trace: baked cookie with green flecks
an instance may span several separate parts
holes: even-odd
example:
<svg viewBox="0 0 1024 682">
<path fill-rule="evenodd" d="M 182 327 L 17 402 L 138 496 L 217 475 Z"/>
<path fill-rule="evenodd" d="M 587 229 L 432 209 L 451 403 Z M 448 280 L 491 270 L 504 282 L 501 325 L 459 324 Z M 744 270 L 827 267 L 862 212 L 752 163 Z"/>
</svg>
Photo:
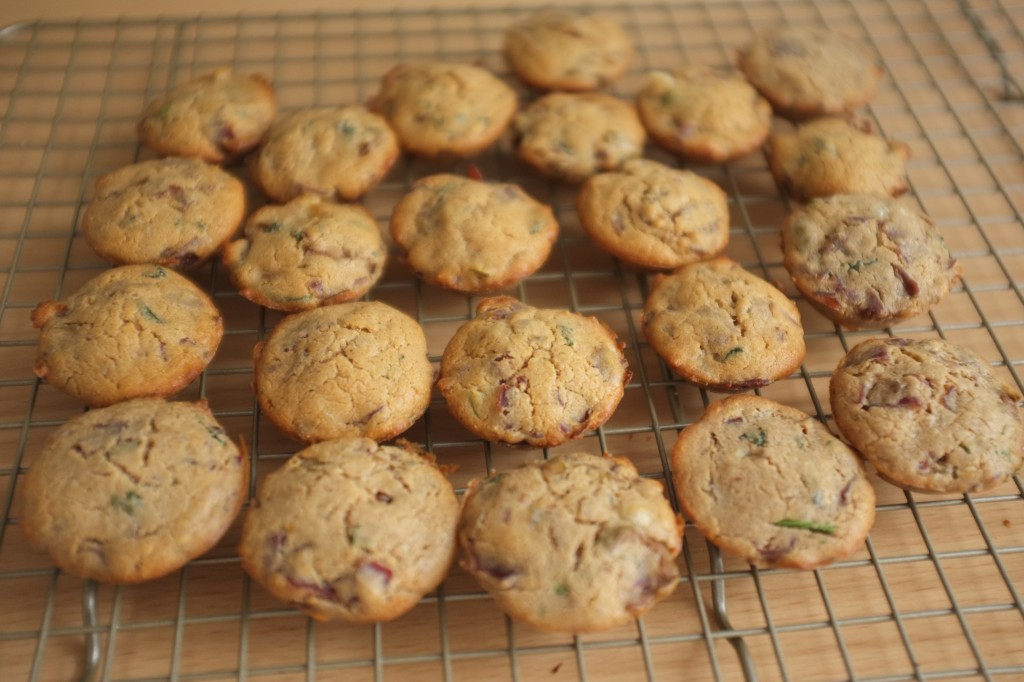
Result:
<svg viewBox="0 0 1024 682">
<path fill-rule="evenodd" d="M 838 118 L 822 118 L 801 125 L 792 131 L 778 131 L 771 134 L 769 148 L 769 164 L 775 181 L 794 198 L 801 201 L 838 194 L 869 194 L 897 196 L 907 191 L 906 162 L 910 155 L 910 148 L 904 143 L 885 139 L 844 119 Z"/>
<path fill-rule="evenodd" d="M 57 567 L 73 575 L 114 584 L 132 584 L 158 578 L 176 570 L 213 547 L 230 527 L 247 495 L 249 461 L 247 454 L 235 445 L 204 403 L 167 402 L 156 398 L 139 398 L 82 413 L 65 422 L 51 435 L 19 484 L 22 505 L 18 523 L 33 546 L 50 554 Z"/>
<path fill-rule="evenodd" d="M 612 18 L 599 13 L 584 14 L 553 9 L 548 9 L 533 13 L 509 27 L 505 33 L 504 56 L 511 70 L 525 83 L 541 90 L 578 91 L 594 90 L 605 86 L 617 79 L 629 68 L 634 56 L 633 41 Z"/>
<path fill-rule="evenodd" d="M 223 319 L 210 297 L 190 280 L 172 270 L 156 265 L 127 265 L 103 271 L 65 299 L 42 302 L 32 311 L 32 323 L 40 332 L 34 372 L 52 386 L 95 408 L 136 397 L 169 396 L 185 388 L 205 369 L 212 359 L 223 337 Z"/>
<path fill-rule="evenodd" d="M 880 328 L 922 314 L 943 301 L 960 279 L 960 264 L 951 255 L 939 232 L 927 217 L 888 197 L 843 194 L 814 200 L 794 210 L 786 219 L 781 229 L 783 262 L 797 288 L 814 307 L 828 318 L 848 328 Z"/>
<path fill-rule="evenodd" d="M 999 380 L 988 363 L 967 349 L 940 339 L 876 338 L 858 343 L 840 362 L 830 381 L 830 401 L 836 424 L 843 436 L 874 465 L 882 477 L 898 486 L 924 492 L 948 493 L 984 491 L 1002 484 L 1020 470 L 1024 459 L 1024 424 L 1019 406 L 1021 393 Z"/>
<path fill-rule="evenodd" d="M 456 552 L 455 532 L 461 507 L 452 486 L 430 457 L 409 447 L 385 446 L 365 438 L 344 438 L 317 443 L 298 452 L 262 482 L 245 519 L 239 549 L 244 569 L 274 597 L 293 605 L 316 620 L 342 620 L 359 623 L 391 621 L 410 610 L 445 577 Z"/>
<path fill-rule="evenodd" d="M 518 106 L 517 94 L 509 85 L 486 69 L 469 64 L 438 62 L 407 63 L 394 66 L 382 78 L 379 91 L 370 101 L 370 107 L 386 119 L 395 132 L 403 150 L 416 155 L 428 157 L 464 157 L 476 155 L 494 143 L 507 128 Z"/>
<path fill-rule="evenodd" d="M 382 275 L 387 253 L 377 222 L 363 206 L 354 204 L 336 204 L 314 195 L 304 195 L 284 205 L 268 205 L 255 212 L 248 220 L 243 237 L 224 246 L 222 258 L 242 296 L 265 307 L 290 312 L 294 312 L 357 299 L 367 292 Z"/>
<path fill-rule="evenodd" d="M 257 154 L 250 158 L 250 169 L 253 179 L 266 195 L 275 202 L 283 203 L 306 193 L 316 194 L 333 200 L 350 201 L 358 199 L 381 180 L 395 163 L 399 153 L 397 138 L 384 119 L 363 107 L 354 105 L 345 107 L 324 107 L 301 109 L 283 117 L 274 122 Z"/>
<path fill-rule="evenodd" d="M 451 174 L 438 174 L 419 179 L 394 208 L 390 228 L 393 239 L 403 252 L 406 262 L 413 271 L 432 284 L 467 293 L 481 292 L 511 286 L 533 273 L 546 261 L 558 232 L 558 225 L 550 208 L 538 202 L 517 185 L 482 182 Z"/>
<path fill-rule="evenodd" d="M 642 478 L 628 458 L 571 453 L 528 464 L 472 482 L 467 493 L 458 533 L 463 566 L 510 616 L 543 630 L 568 633 L 597 632 L 638 618 L 674 591 L 680 575 L 675 560 L 681 549 L 681 524 L 664 495 L 659 481 Z"/>
<path fill-rule="evenodd" d="M 541 97 L 516 116 L 513 126 L 516 153 L 525 162 L 547 176 L 571 182 L 581 182 L 595 173 L 616 169 L 628 160 L 642 155 L 646 134 L 634 107 L 631 103 L 603 93 L 563 93 L 555 92 Z"/>
<path fill-rule="evenodd" d="M 658 276 L 645 303 L 642 321 L 644 332 L 652 347 L 675 372 L 698 385 L 715 390 L 740 390 L 763 386 L 791 374 L 799 368 L 806 351 L 800 315 L 795 303 L 782 292 L 727 257 L 718 258 L 685 266 L 669 275 Z"/>
<path fill-rule="evenodd" d="M 265 78 L 257 74 L 245 75 L 234 74 L 228 67 L 221 67 L 210 73 L 191 80 L 156 98 L 147 106 L 137 125 L 137 132 L 142 142 L 161 155 L 195 157 L 211 162 L 220 163 L 231 161 L 258 145 L 274 118 L 276 106 L 273 88 Z"/>
<path fill-rule="evenodd" d="M 469 430 L 488 441 L 536 447 L 552 447 L 578 437 L 608 421 L 624 394 L 624 388 L 631 375 L 615 333 L 598 320 L 565 310 L 535 308 L 506 295 L 484 299 L 477 305 L 476 318 L 459 327 L 442 355 L 438 386 L 453 416 Z"/>
<path fill-rule="evenodd" d="M 577 211 L 582 228 L 602 249 L 628 262 L 643 268 L 670 269 L 715 256 L 727 247 L 730 223 L 727 195 L 716 183 L 688 170 L 677 169 L 646 159 L 633 159 L 624 163 L 619 170 L 594 175 L 583 184 L 577 196 Z"/>
<path fill-rule="evenodd" d="M 759 148 L 766 140 L 771 128 L 772 113 L 770 104 L 741 76 L 704 66 L 692 65 L 673 72 L 655 71 L 649 73 L 636 99 L 639 115 L 647 131 L 658 145 L 696 163 L 722 164 L 745 155 Z"/>
<path fill-rule="evenodd" d="M 239 180 L 219 167 L 197 159 L 183 158 L 168 158 L 141 162 L 118 169 L 96 180 L 94 198 L 84 212 L 81 228 L 87 243 L 103 258 L 116 264 L 153 263 L 170 267 L 188 268 L 205 261 L 235 233 L 245 216 L 246 204 L 245 188 Z"/>
<path fill-rule="evenodd" d="M 856 453 L 833 435 L 823 424 L 797 409 L 755 395 L 743 394 L 712 403 L 699 420 L 682 431 L 671 454 L 675 487 L 683 512 L 708 539 L 723 550 L 758 566 L 810 569 L 829 564 L 850 554 L 864 542 L 875 518 L 875 492 Z"/>
<path fill-rule="evenodd" d="M 794 119 L 805 119 L 817 116 L 843 114 L 864 105 L 873 96 L 883 71 L 864 46 L 849 37 L 820 27 L 784 25 L 770 28 L 759 33 L 739 55 L 738 64 L 751 83 L 770 101 L 777 114 Z"/>
<path fill-rule="evenodd" d="M 424 413 L 428 405 L 434 373 L 428 358 L 425 333 L 414 319 L 379 301 L 339 303 L 289 315 L 279 322 L 265 340 L 254 349 L 254 386 L 261 410 L 284 434 L 308 443 L 343 437 L 368 437 L 381 442 L 403 433 Z"/>
</svg>

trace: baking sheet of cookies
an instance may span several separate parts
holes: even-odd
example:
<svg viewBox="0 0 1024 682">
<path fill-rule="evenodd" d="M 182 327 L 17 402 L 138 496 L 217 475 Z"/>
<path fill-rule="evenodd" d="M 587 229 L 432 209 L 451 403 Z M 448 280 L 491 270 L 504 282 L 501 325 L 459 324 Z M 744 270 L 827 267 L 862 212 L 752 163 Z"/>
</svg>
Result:
<svg viewBox="0 0 1024 682">
<path fill-rule="evenodd" d="M 909 494 L 877 480 L 877 522 L 866 545 L 845 560 L 818 571 L 759 570 L 713 553 L 689 525 L 680 562 L 684 578 L 675 594 L 640 621 L 600 634 L 575 637 L 542 633 L 508 620 L 457 566 L 442 587 L 400 620 L 381 626 L 312 623 L 249 582 L 234 553 L 239 523 L 214 550 L 177 573 L 148 584 L 121 588 L 89 585 L 55 570 L 46 556 L 29 548 L 18 527 L 18 482 L 49 433 L 83 406 L 33 377 L 36 336 L 28 316 L 40 300 L 67 295 L 107 266 L 91 252 L 76 228 L 97 176 L 150 155 L 134 139 L 135 120 L 148 100 L 170 87 L 225 63 L 272 78 L 282 110 L 366 101 L 383 72 L 399 61 L 452 60 L 483 64 L 512 81 L 498 51 L 504 27 L 536 6 L 493 9 L 383 9 L 296 15 L 164 18 L 18 25 L 0 35 L 0 680 L 68 680 L 90 671 L 101 680 L 641 680 L 737 680 L 825 680 L 1024 679 L 1024 488 L 1020 478 L 982 495 L 944 496 Z M 890 331 L 913 337 L 942 337 L 974 349 L 1019 389 L 1024 358 L 1024 94 L 1014 77 L 1024 75 L 1024 6 L 1004 0 L 747 0 L 738 2 L 600 4 L 637 40 L 639 58 L 612 92 L 631 99 L 647 70 L 691 63 L 726 64 L 760 27 L 786 22 L 829 26 L 863 41 L 885 68 L 885 77 L 865 116 L 881 133 L 911 146 L 909 203 L 929 213 L 964 269 L 963 283 L 937 308 Z M 518 183 L 555 209 L 563 232 L 546 266 L 509 292 L 536 306 L 568 308 L 599 317 L 621 336 L 634 377 L 618 410 L 605 427 L 557 450 L 607 451 L 630 457 L 645 475 L 667 481 L 668 455 L 679 432 L 720 396 L 676 379 L 646 343 L 638 321 L 651 276 L 624 265 L 592 246 L 577 225 L 573 187 L 545 181 L 513 158 L 508 137 L 473 161 L 485 178 Z M 845 350 L 872 333 L 841 331 L 800 300 L 781 265 L 778 227 L 790 206 L 772 180 L 762 153 L 725 166 L 694 168 L 729 192 L 732 227 L 728 255 L 798 299 L 809 351 L 799 372 L 758 392 L 829 421 L 828 377 Z M 251 349 L 281 317 L 239 297 L 216 262 L 189 274 L 214 297 L 226 320 L 225 341 L 209 370 L 179 397 L 207 399 L 226 429 L 248 444 L 254 461 L 252 486 L 299 448 L 260 416 L 251 387 Z M 476 439 L 455 422 L 435 391 L 429 411 L 405 436 L 433 450 L 461 490 L 471 478 L 551 453 L 493 446 Z M 435 364 L 454 329 L 471 317 L 477 299 L 418 283 L 393 254 L 385 276 L 370 295 L 413 315 L 424 327 Z M 470 165 L 404 158 L 364 202 L 385 227 L 392 207 L 416 178 L 443 170 L 466 173 Z M 678 165 L 673 157 L 649 146 L 647 157 Z M 89 641 L 98 657 L 95 669 L 86 666 Z"/>
</svg>

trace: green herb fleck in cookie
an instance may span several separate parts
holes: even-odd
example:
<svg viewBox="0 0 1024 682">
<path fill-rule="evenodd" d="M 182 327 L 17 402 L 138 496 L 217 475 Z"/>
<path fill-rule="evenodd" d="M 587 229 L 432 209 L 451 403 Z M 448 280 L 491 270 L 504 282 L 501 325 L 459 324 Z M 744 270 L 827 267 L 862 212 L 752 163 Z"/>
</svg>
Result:
<svg viewBox="0 0 1024 682">
<path fill-rule="evenodd" d="M 800 529 L 823 534 L 834 535 L 835 531 L 835 526 L 827 523 L 819 523 L 806 520 L 785 518 L 774 522 L 773 525 L 779 527 Z"/>
<path fill-rule="evenodd" d="M 224 429 L 219 426 L 206 424 L 205 428 L 211 437 L 221 445 L 225 445 L 227 442 Z"/>
<path fill-rule="evenodd" d="M 570 592 L 570 589 L 568 585 L 564 583 L 559 583 L 555 589 L 555 593 L 560 596 L 568 596 Z"/>
<path fill-rule="evenodd" d="M 749 442 L 753 445 L 759 447 L 764 447 L 767 442 L 767 438 L 765 430 L 763 428 L 759 428 L 756 432 L 752 432 L 744 433 L 739 436 L 740 440 L 744 440 Z"/>
<path fill-rule="evenodd" d="M 110 503 L 113 508 L 132 516 L 136 510 L 141 507 L 142 499 L 138 494 L 133 491 L 129 491 L 123 496 L 111 495 L 110 499 Z"/>
<path fill-rule="evenodd" d="M 563 340 L 566 345 L 570 347 L 574 347 L 575 343 L 574 338 L 574 334 L 572 328 L 566 325 L 559 325 L 559 330 L 562 336 Z"/>
<path fill-rule="evenodd" d="M 164 269 L 160 267 L 155 267 L 154 270 L 147 272 L 143 274 L 144 277 L 154 279 L 162 279 L 166 277 L 166 273 Z"/>
<path fill-rule="evenodd" d="M 144 318 L 151 321 L 162 324 L 163 320 L 158 316 L 143 302 L 138 302 L 137 304 L 139 312 L 142 316 Z"/>
<path fill-rule="evenodd" d="M 724 353 L 716 354 L 713 355 L 714 359 L 719 362 L 724 362 L 728 360 L 734 356 L 744 352 L 742 347 L 737 346 L 730 349 Z"/>
</svg>

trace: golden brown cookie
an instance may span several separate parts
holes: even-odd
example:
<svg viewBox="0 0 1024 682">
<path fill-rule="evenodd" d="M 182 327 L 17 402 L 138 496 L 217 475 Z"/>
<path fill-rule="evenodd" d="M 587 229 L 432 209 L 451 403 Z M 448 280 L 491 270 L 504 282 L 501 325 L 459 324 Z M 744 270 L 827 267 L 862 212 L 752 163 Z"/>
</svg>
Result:
<svg viewBox="0 0 1024 682">
<path fill-rule="evenodd" d="M 771 128 L 772 111 L 769 103 L 743 78 L 731 73 L 702 66 L 690 66 L 674 72 L 654 71 L 648 75 L 636 99 L 637 108 L 643 125 L 657 144 L 695 163 L 721 164 L 743 156 L 759 148 L 766 140 Z"/>
<path fill-rule="evenodd" d="M 803 119 L 824 115 L 842 114 L 865 104 L 873 95 L 883 71 L 865 47 L 847 36 L 818 27 L 785 25 L 763 30 L 739 56 L 739 66 L 753 85 L 769 100 L 778 115 L 794 119 Z"/>
<path fill-rule="evenodd" d="M 616 169 L 627 160 L 641 156 L 645 140 L 645 132 L 633 105 L 610 95 L 599 93 L 551 93 L 538 99 L 516 117 L 513 126 L 516 137 L 515 144 L 517 154 L 524 161 L 546 175 L 571 182 L 581 182 L 595 173 Z"/>
<path fill-rule="evenodd" d="M 509 27 L 505 34 L 504 55 L 511 70 L 526 84 L 541 90 L 582 91 L 601 88 L 616 80 L 629 68 L 634 56 L 633 42 L 621 27 L 609 17 L 598 13 L 583 14 L 555 9 L 537 11 Z"/>
<path fill-rule="evenodd" d="M 455 554 L 455 532 L 461 506 L 451 485 L 429 457 L 409 447 L 382 446 L 365 437 L 324 441 L 298 452 L 263 481 L 246 517 L 239 549 L 245 571 L 274 596 L 293 605 L 318 621 L 338 619 L 359 623 L 392 621 L 411 609 L 444 578 Z"/>
<path fill-rule="evenodd" d="M 724 250 L 728 243 L 730 227 L 727 194 L 714 182 L 687 170 L 674 169 L 646 159 L 632 159 L 624 163 L 619 170 L 595 175 L 584 183 L 577 197 L 577 211 L 581 226 L 600 247 L 623 260 L 644 268 L 669 269 L 712 257 Z"/>
<path fill-rule="evenodd" d="M 32 324 L 41 331 L 34 372 L 46 382 L 93 407 L 103 406 L 132 398 L 148 396 L 168 396 L 183 389 L 201 373 L 213 358 L 223 336 L 223 320 L 211 299 L 190 280 L 171 270 L 155 265 L 127 265 L 105 271 L 84 284 L 76 293 L 61 301 L 47 301 L 39 304 L 32 313 Z"/>
<path fill-rule="evenodd" d="M 676 491 L 685 514 L 708 539 L 725 551 L 758 566 L 809 569 L 829 564 L 851 553 L 864 542 L 875 516 L 875 492 L 856 454 L 816 420 L 798 410 L 755 395 L 733 396 L 711 404 L 701 418 L 682 432 L 673 449 L 672 462 Z"/>
<path fill-rule="evenodd" d="M 749 272 L 727 257 L 719 257 L 708 261 L 687 265 L 670 275 L 657 277 L 645 303 L 642 321 L 645 334 L 655 351 L 681 376 L 699 385 L 716 390 L 737 390 L 763 386 L 791 374 L 799 368 L 806 351 L 800 316 L 795 303 L 771 284 Z"/>
<path fill-rule="evenodd" d="M 661 483 L 640 477 L 629 459 L 572 452 L 496 474 L 470 485 L 459 527 L 459 541 L 464 556 L 462 564 L 509 615 L 542 630 L 570 633 L 595 632 L 617 626 L 640 616 L 675 589 L 680 575 L 675 560 L 681 549 L 681 523 L 663 495 Z"/>
<path fill-rule="evenodd" d="M 901 142 L 884 139 L 839 118 L 821 118 L 802 125 L 792 132 L 780 131 L 770 135 L 769 160 L 771 171 L 777 183 L 799 201 L 845 193 L 859 193 L 897 196 L 908 190 L 905 165 L 910 155 L 910 148 Z"/>
<path fill-rule="evenodd" d="M 197 159 L 167 158 L 140 162 L 108 173 L 97 180 L 94 199 L 85 210 L 81 227 L 86 241 L 103 258 L 117 264 L 153 263 L 170 267 L 191 267 L 205 260 L 233 235 L 243 220 L 246 208 L 245 188 L 241 182 L 220 168 Z"/>
<path fill-rule="evenodd" d="M 549 448 L 580 436 L 606 422 L 624 395 L 624 387 L 631 375 L 615 334 L 598 320 L 565 310 L 537 309 L 505 295 L 482 300 L 477 307 L 476 318 L 460 327 L 443 352 L 438 386 L 452 414 L 470 431 L 489 441 Z"/>
<path fill-rule="evenodd" d="M 830 400 L 836 423 L 843 436 L 872 463 L 883 477 L 899 486 L 925 492 L 951 493 L 983 491 L 998 486 L 1020 471 L 1024 457 L 1024 425 L 1019 407 L 1021 394 L 998 379 L 988 364 L 969 350 L 940 339 L 875 338 L 858 343 L 840 362 L 830 382 Z"/>
<path fill-rule="evenodd" d="M 274 201 L 283 203 L 306 193 L 317 194 L 327 198 L 351 201 L 359 198 L 380 181 L 396 161 L 399 151 L 397 138 L 384 119 L 360 106 L 301 109 L 274 122 L 257 155 L 251 159 L 250 169 L 253 179 L 268 197 Z"/>
<path fill-rule="evenodd" d="M 793 211 L 782 226 L 782 245 L 784 264 L 796 286 L 812 305 L 828 318 L 848 328 L 880 328 L 923 313 L 944 300 L 960 277 L 960 265 L 951 255 L 938 231 L 926 217 L 887 197 L 864 195 L 837 195 L 815 200 Z"/>
<path fill-rule="evenodd" d="M 273 119 L 276 109 L 274 93 L 270 83 L 260 75 L 235 75 L 226 66 L 180 85 L 168 93 L 153 100 L 146 108 L 137 126 L 138 134 L 142 142 L 162 155 L 196 157 L 215 163 L 230 161 L 256 146 L 262 139 Z"/>
<path fill-rule="evenodd" d="M 425 62 L 421 63 L 404 63 L 394 67 L 383 76 L 379 92 L 371 99 L 370 107 L 387 119 L 394 130 L 404 151 L 423 156 L 473 156 L 493 144 L 507 128 L 518 106 L 516 92 L 498 77 L 483 68 L 468 64 Z"/>
<path fill-rule="evenodd" d="M 498 289 L 513 285 L 534 272 L 546 261 L 558 233 L 558 225 L 550 208 L 538 202 L 517 185 L 485 183 L 450 174 L 441 174 L 420 178 L 394 208 L 391 221 L 391 234 L 396 244 L 403 250 L 407 263 L 417 274 L 433 284 L 462 292 L 473 293 Z"/>
<path fill-rule="evenodd" d="M 52 435 L 19 484 L 23 502 L 20 526 L 34 546 L 49 553 L 57 567 L 74 575 L 115 584 L 131 584 L 151 580 L 173 572 L 214 546 L 232 523 L 247 495 L 249 457 L 238 449 L 203 403 L 166 402 L 156 398 L 140 398 L 85 412 L 67 421 Z"/>
<path fill-rule="evenodd" d="M 422 329 L 412 318 L 381 302 L 371 301 L 330 305 L 294 314 L 283 319 L 254 351 L 255 374 L 254 385 L 261 410 L 281 431 L 305 443 L 344 437 L 366 437 L 383 442 L 407 430 L 426 411 L 434 373 L 427 356 L 426 340 Z"/>
<path fill-rule="evenodd" d="M 242 296 L 256 303 L 274 309 L 293 312 L 356 299 L 365 294 L 381 276 L 387 253 L 377 221 L 363 206 L 352 204 L 335 204 L 314 195 L 304 195 L 282 206 L 267 205 L 249 217 L 243 238 L 232 242 L 223 249 L 222 258 Z"/>
</svg>

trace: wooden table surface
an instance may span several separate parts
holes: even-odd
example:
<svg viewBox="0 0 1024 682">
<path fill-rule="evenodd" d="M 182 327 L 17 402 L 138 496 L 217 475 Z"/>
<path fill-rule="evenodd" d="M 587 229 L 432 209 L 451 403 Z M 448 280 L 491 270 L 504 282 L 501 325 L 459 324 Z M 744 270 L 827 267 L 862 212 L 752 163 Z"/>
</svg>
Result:
<svg viewBox="0 0 1024 682">
<path fill-rule="evenodd" d="M 578 637 L 545 634 L 507 620 L 458 567 L 440 590 L 395 623 L 375 627 L 311 623 L 247 581 L 234 554 L 238 524 L 213 551 L 178 573 L 145 585 L 97 589 L 97 623 L 82 625 L 83 581 L 55 571 L 46 556 L 28 548 L 18 527 L 19 480 L 50 431 L 83 408 L 31 375 L 36 338 L 27 316 L 38 301 L 72 292 L 105 267 L 73 229 L 99 175 L 152 154 L 139 148 L 133 134 L 135 117 L 149 99 L 173 85 L 225 62 L 272 77 L 283 109 L 365 101 L 383 72 L 401 59 L 448 59 L 481 63 L 512 81 L 498 53 L 503 29 L 530 8 L 490 2 L 464 3 L 289 3 L 287 13 L 270 0 L 144 3 L 108 0 L 85 3 L 9 1 L 0 5 L 0 23 L 42 18 L 0 38 L 0 516 L 0 680 L 67 680 L 81 674 L 86 636 L 98 636 L 101 658 L 97 679 L 423 680 L 737 680 L 743 672 L 730 638 L 740 635 L 761 680 L 1024 680 L 1024 489 L 1019 478 L 995 490 L 972 496 L 912 495 L 876 479 L 879 511 L 869 541 L 851 557 L 819 571 L 756 570 L 729 558 L 716 570 L 704 540 L 688 525 L 680 589 L 644 619 L 603 634 Z M 600 3 L 633 34 L 640 48 L 635 66 L 612 90 L 629 99 L 648 70 L 692 62 L 726 64 L 760 27 L 785 22 L 825 25 L 861 39 L 886 68 L 882 85 L 864 116 L 881 132 L 911 145 L 910 192 L 904 201 L 929 213 L 964 268 L 964 283 L 937 309 L 890 331 L 914 337 L 944 337 L 976 350 L 1018 387 L 1024 355 L 1024 223 L 1024 105 L 1002 74 L 1024 74 L 1024 6 L 998 0 L 825 0 L 819 3 L 749 0 L 744 2 Z M 546 267 L 510 292 L 535 305 L 571 308 L 600 317 L 622 337 L 634 376 L 621 406 L 605 428 L 562 448 L 628 455 L 646 475 L 666 481 L 666 457 L 678 433 L 721 395 L 699 390 L 672 375 L 644 341 L 638 320 L 651 275 L 625 266 L 591 244 L 579 229 L 574 208 L 575 188 L 540 179 L 513 158 L 508 138 L 474 161 L 487 178 L 518 182 L 556 211 L 563 233 Z M 759 392 L 829 420 L 828 375 L 846 349 L 871 333 L 840 331 L 801 301 L 781 266 L 777 229 L 789 208 L 759 152 L 727 166 L 695 168 L 728 190 L 733 224 L 728 254 L 798 299 L 809 351 L 800 372 Z M 213 365 L 181 398 L 205 397 L 228 430 L 248 442 L 255 463 L 253 485 L 299 448 L 259 416 L 251 389 L 251 348 L 281 317 L 242 300 L 215 262 L 189 274 L 213 295 L 226 318 L 227 336 Z M 489 468 L 504 469 L 546 453 L 488 446 L 458 427 L 436 394 L 427 415 L 406 436 L 433 449 L 459 488 Z M 455 328 L 470 317 L 476 299 L 420 285 L 395 256 L 372 296 L 414 315 L 426 330 L 435 363 Z M 441 170 L 466 173 L 469 164 L 404 159 L 364 202 L 383 224 L 413 179 Z M 723 586 L 731 629 L 716 620 L 711 586 Z M 672 156 L 649 146 L 647 157 L 678 165 Z M 520 87 L 524 103 L 536 95 Z"/>
</svg>

